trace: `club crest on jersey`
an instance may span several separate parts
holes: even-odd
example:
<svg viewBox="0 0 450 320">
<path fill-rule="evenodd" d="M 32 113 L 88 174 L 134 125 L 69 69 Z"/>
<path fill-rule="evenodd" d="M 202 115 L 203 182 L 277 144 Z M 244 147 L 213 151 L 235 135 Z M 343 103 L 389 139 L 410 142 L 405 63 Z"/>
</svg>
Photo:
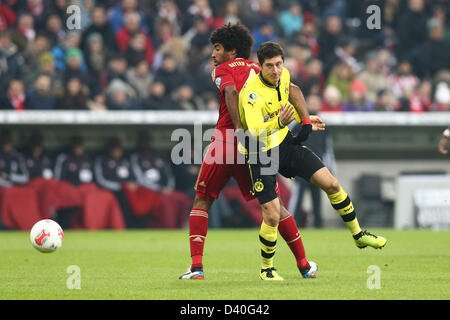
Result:
<svg viewBox="0 0 450 320">
<path fill-rule="evenodd" d="M 262 192 L 264 188 L 264 184 L 260 181 L 257 181 L 254 185 L 255 191 L 258 192 Z"/>
<path fill-rule="evenodd" d="M 258 98 L 257 94 L 253 92 L 252 92 L 248 95 L 248 99 L 251 101 L 256 101 Z"/>
<path fill-rule="evenodd" d="M 222 79 L 220 78 L 222 77 L 217 77 L 215 81 L 215 83 L 218 89 L 220 89 Z"/>
</svg>

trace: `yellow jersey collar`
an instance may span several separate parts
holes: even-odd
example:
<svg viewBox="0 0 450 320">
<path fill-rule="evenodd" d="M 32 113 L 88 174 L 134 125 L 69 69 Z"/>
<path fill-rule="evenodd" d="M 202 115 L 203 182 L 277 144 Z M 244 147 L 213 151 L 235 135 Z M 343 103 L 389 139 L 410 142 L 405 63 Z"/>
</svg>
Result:
<svg viewBox="0 0 450 320">
<path fill-rule="evenodd" d="M 278 82 L 278 86 L 275 86 L 269 82 L 262 76 L 262 72 L 259 72 L 259 77 L 263 84 L 267 86 L 268 87 L 276 89 L 279 87 L 279 83 Z"/>
</svg>

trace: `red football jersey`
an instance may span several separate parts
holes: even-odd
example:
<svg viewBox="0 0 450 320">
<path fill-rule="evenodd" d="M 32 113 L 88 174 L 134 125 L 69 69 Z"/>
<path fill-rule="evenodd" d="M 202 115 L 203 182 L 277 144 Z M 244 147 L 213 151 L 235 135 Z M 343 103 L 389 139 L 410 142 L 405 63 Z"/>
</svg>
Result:
<svg viewBox="0 0 450 320">
<path fill-rule="evenodd" d="M 258 65 L 252 61 L 241 58 L 237 58 L 217 66 L 212 73 L 212 78 L 218 90 L 220 101 L 219 118 L 215 129 L 221 130 L 225 139 L 225 129 L 234 129 L 232 121 L 226 105 L 224 90 L 227 86 L 235 86 L 238 92 L 241 90 L 251 73 L 259 74 L 260 70 Z"/>
</svg>

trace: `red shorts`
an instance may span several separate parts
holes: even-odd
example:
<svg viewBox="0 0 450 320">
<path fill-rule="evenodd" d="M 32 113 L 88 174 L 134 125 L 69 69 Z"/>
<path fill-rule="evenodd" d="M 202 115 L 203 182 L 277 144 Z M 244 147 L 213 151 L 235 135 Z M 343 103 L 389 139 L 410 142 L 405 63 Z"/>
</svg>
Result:
<svg viewBox="0 0 450 320">
<path fill-rule="evenodd" d="M 206 155 L 203 161 L 195 187 L 196 193 L 199 197 L 205 198 L 211 200 L 217 199 L 220 193 L 232 176 L 235 179 L 245 200 L 249 201 L 255 199 L 254 195 L 251 193 L 252 187 L 248 165 L 242 162 L 238 163 L 237 149 L 235 144 L 228 143 L 221 141 L 213 140 L 209 147 Z M 215 161 L 219 159 L 220 161 Z"/>
</svg>

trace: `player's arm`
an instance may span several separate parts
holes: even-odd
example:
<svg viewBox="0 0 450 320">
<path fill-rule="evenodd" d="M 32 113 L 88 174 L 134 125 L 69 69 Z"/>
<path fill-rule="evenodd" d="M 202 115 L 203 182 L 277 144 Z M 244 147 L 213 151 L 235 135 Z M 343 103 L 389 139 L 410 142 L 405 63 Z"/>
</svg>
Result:
<svg viewBox="0 0 450 320">
<path fill-rule="evenodd" d="M 448 127 L 442 134 L 442 136 L 439 143 L 438 148 L 440 153 L 443 154 L 447 154 L 448 152 L 448 150 L 446 150 L 446 146 L 449 138 L 450 136 L 450 127 Z"/>
<path fill-rule="evenodd" d="M 293 105 L 299 116 L 301 121 L 310 118 L 309 112 L 307 108 L 306 100 L 305 100 L 304 96 L 299 87 L 291 82 L 289 86 L 289 99 Z"/>
<path fill-rule="evenodd" d="M 312 131 L 321 131 L 325 130 L 325 124 L 320 117 L 316 116 L 310 116 L 304 96 L 299 87 L 291 82 L 289 88 L 289 99 L 292 103 L 297 113 L 300 117 L 302 125 L 302 128 L 298 135 L 295 137 L 294 142 L 298 144 L 302 142 L 307 140 L 309 136 Z"/>
<path fill-rule="evenodd" d="M 312 125 L 312 131 L 321 131 L 325 130 L 325 124 L 322 119 L 318 116 L 309 114 L 304 96 L 301 91 L 301 89 L 296 85 L 290 82 L 289 94 L 289 98 L 294 106 L 295 109 L 299 115 L 301 119 L 310 118 Z"/>
<path fill-rule="evenodd" d="M 233 124 L 236 131 L 241 130 L 243 129 L 242 122 L 241 124 L 239 109 L 239 94 L 235 86 L 234 85 L 230 85 L 226 87 L 225 86 L 224 92 L 225 100 L 228 111 Z"/>
<path fill-rule="evenodd" d="M 252 135 L 258 137 L 270 131 L 284 128 L 292 119 L 294 113 L 294 109 L 290 105 L 286 107 L 282 105 L 281 106 L 280 116 L 265 121 L 262 113 L 262 109 L 265 104 L 264 100 L 260 97 L 255 100 L 251 101 L 246 97 L 244 96 L 241 102 L 243 107 L 244 116 L 248 129 Z"/>
</svg>

